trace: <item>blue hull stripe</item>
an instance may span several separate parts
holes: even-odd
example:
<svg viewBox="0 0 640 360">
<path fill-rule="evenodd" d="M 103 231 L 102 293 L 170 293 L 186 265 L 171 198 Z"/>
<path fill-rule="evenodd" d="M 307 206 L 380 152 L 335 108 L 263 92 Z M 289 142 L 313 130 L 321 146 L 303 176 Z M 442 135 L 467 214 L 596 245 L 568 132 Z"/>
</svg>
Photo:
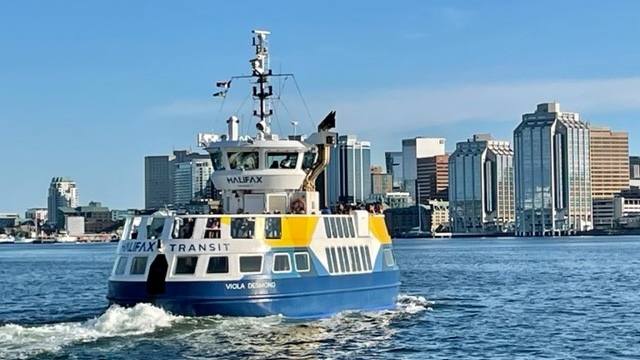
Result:
<svg viewBox="0 0 640 360">
<path fill-rule="evenodd" d="M 220 281 L 166 282 L 166 294 L 155 296 L 146 295 L 146 282 L 110 281 L 108 298 L 113 303 L 125 306 L 131 306 L 142 302 L 151 303 L 175 314 L 192 316 L 213 315 L 242 316 L 258 316 L 281 315 L 291 318 L 304 318 L 321 317 L 345 310 L 372 310 L 395 308 L 399 287 L 398 270 L 361 274 L 356 274 L 337 276 L 322 276 L 314 278 L 302 278 L 272 279 L 263 277 L 236 281 Z"/>
</svg>

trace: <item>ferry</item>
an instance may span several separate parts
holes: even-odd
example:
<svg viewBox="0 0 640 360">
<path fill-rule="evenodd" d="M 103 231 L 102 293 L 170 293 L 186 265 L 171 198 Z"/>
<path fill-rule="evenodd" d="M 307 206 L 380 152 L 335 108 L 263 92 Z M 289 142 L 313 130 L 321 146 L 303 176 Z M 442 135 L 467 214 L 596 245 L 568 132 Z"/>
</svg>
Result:
<svg viewBox="0 0 640 360">
<path fill-rule="evenodd" d="M 150 303 L 174 314 L 190 316 L 264 316 L 279 315 L 288 318 L 318 318 L 349 310 L 389 310 L 396 306 L 400 282 L 391 240 L 382 215 L 359 209 L 346 214 L 331 214 L 320 208 L 319 194 L 315 188 L 315 180 L 328 164 L 331 147 L 336 145 L 335 112 L 331 111 L 317 127 L 317 131 L 306 138 L 298 136 L 280 138 L 269 129 L 272 112 L 268 99 L 273 93 L 269 78 L 276 75 L 268 68 L 268 31 L 253 30 L 254 58 L 250 60 L 252 74 L 233 78 L 251 78 L 256 105 L 254 114 L 258 118 L 254 135 L 239 135 L 239 119 L 233 115 L 227 120 L 227 134 L 198 134 L 198 144 L 210 154 L 214 169 L 210 178 L 222 195 L 221 209 L 211 214 L 177 214 L 173 211 L 161 210 L 149 215 L 131 217 L 126 220 L 108 285 L 108 299 L 113 305 L 132 306 L 139 303 Z"/>
</svg>

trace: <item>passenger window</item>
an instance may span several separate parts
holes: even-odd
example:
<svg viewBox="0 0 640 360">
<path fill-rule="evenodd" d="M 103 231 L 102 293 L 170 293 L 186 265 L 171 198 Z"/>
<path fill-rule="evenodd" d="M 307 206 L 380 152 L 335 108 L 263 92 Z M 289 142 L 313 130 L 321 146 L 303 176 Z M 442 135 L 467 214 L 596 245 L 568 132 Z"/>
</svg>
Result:
<svg viewBox="0 0 640 360">
<path fill-rule="evenodd" d="M 355 238 L 356 237 L 354 225 L 353 218 L 349 217 L 348 220 L 349 229 L 351 236 Z"/>
<path fill-rule="evenodd" d="M 252 218 L 244 217 L 239 218 L 232 218 L 231 223 L 231 234 L 232 238 L 247 238 L 249 239 L 253 237 L 254 232 L 255 220 Z"/>
<path fill-rule="evenodd" d="M 207 220 L 205 234 L 205 238 L 220 238 L 221 236 L 220 223 L 220 218 L 216 217 L 212 218 L 208 218 Z"/>
<path fill-rule="evenodd" d="M 393 253 L 391 249 L 384 249 L 383 255 L 384 253 L 385 264 L 388 266 L 393 266 L 395 263 L 395 261 Z"/>
<path fill-rule="evenodd" d="M 295 253 L 294 256 L 295 261 L 296 271 L 301 272 L 306 272 L 310 270 L 309 257 L 308 253 L 304 252 L 306 253 Z"/>
<path fill-rule="evenodd" d="M 207 274 L 215 274 L 228 273 L 229 269 L 228 256 L 213 256 L 209 258 L 209 262 L 207 268 Z"/>
<path fill-rule="evenodd" d="M 342 252 L 344 256 L 345 262 L 345 267 L 347 272 L 349 272 L 351 271 L 350 267 L 349 256 L 347 252 L 347 248 L 345 247 L 341 247 Z"/>
<path fill-rule="evenodd" d="M 240 259 L 240 271 L 243 273 L 262 273 L 262 262 L 263 256 L 240 256 L 239 261 Z"/>
<path fill-rule="evenodd" d="M 130 272 L 131 275 L 140 275 L 145 274 L 146 270 L 147 260 L 148 257 L 144 256 L 146 257 L 134 257 L 132 261 Z"/>
<path fill-rule="evenodd" d="M 150 239 L 156 239 L 161 237 L 165 220 L 165 218 L 152 218 L 151 222 L 150 223 L 147 227 L 147 237 Z"/>
<path fill-rule="evenodd" d="M 327 238 L 332 238 L 331 228 L 330 223 L 330 218 L 328 217 L 324 217 L 325 233 L 326 231 Z"/>
<path fill-rule="evenodd" d="M 341 218 L 341 219 L 344 231 L 345 237 L 354 237 L 350 235 L 350 232 L 348 226 L 348 218 L 344 217 Z"/>
<path fill-rule="evenodd" d="M 265 237 L 268 239 L 281 239 L 281 217 L 269 217 L 265 219 Z"/>
<path fill-rule="evenodd" d="M 332 273 L 335 271 L 334 269 L 332 255 L 331 257 L 331 252 L 329 248 L 325 248 L 325 252 L 327 260 L 328 268 L 329 266 L 329 272 Z"/>
<path fill-rule="evenodd" d="M 341 218 L 338 217 L 338 218 L 333 219 L 335 220 L 338 233 L 338 236 L 341 238 L 343 238 L 345 234 L 344 234 L 342 225 Z"/>
<path fill-rule="evenodd" d="M 351 261 L 351 265 L 352 271 L 360 271 L 358 270 L 357 269 L 357 265 L 354 253 L 354 249 L 353 246 L 349 246 L 348 248 Z"/>
<path fill-rule="evenodd" d="M 191 217 L 188 217 L 183 219 L 183 223 L 179 230 L 179 237 L 183 239 L 189 239 L 192 237 L 195 224 L 195 219 Z"/>
<path fill-rule="evenodd" d="M 332 235 L 334 238 L 338 238 L 338 234 L 335 221 L 335 217 L 331 217 L 330 220 Z"/>
<path fill-rule="evenodd" d="M 338 260 L 336 252 L 335 247 L 331 247 L 331 260 L 332 258 L 334 272 L 339 272 L 338 261 Z"/>
<path fill-rule="evenodd" d="M 355 256 L 357 267 L 357 271 L 361 271 L 363 270 L 361 262 L 360 254 L 359 253 L 357 245 L 356 247 L 353 247 L 353 249 Z"/>
<path fill-rule="evenodd" d="M 116 275 L 123 275 L 125 271 L 128 259 L 128 258 L 123 256 L 119 258 L 117 266 L 115 272 Z"/>
<path fill-rule="evenodd" d="M 196 256 L 187 256 L 185 257 L 178 257 L 176 265 L 175 274 L 184 274 L 186 275 L 195 273 L 198 257 Z"/>
<path fill-rule="evenodd" d="M 282 272 L 289 272 L 291 271 L 289 254 L 276 254 L 274 257 L 273 273 Z"/>
</svg>

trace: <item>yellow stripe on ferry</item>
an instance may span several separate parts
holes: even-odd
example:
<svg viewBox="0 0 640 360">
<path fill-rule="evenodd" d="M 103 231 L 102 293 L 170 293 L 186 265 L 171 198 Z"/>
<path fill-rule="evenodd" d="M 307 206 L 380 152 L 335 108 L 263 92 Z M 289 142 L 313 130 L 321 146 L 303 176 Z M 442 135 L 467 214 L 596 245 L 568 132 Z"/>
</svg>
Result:
<svg viewBox="0 0 640 360">
<path fill-rule="evenodd" d="M 318 216 L 296 216 L 286 217 L 282 217 L 282 232 L 281 239 L 266 239 L 265 243 L 272 247 L 308 247 L 310 244 L 318 222 Z"/>
<path fill-rule="evenodd" d="M 384 221 L 384 216 L 369 216 L 369 229 L 372 235 L 383 244 L 391 244 L 391 238 L 387 230 L 386 225 Z"/>
</svg>

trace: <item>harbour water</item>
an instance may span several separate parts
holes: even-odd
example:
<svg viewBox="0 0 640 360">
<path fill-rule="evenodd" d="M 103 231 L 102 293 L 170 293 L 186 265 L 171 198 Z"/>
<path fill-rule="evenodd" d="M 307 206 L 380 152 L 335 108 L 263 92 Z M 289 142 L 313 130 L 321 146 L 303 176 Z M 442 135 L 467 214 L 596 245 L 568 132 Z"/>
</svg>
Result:
<svg viewBox="0 0 640 360">
<path fill-rule="evenodd" d="M 598 237 L 594 238 L 397 240 L 395 252 L 401 271 L 402 287 L 397 310 L 381 312 L 346 312 L 327 319 L 293 322 L 280 318 L 177 317 L 145 304 L 128 309 L 108 307 L 105 299 L 107 280 L 115 254 L 115 244 L 4 245 L 0 247 L 0 359 L 32 358 L 37 359 L 288 359 L 585 359 L 640 358 L 640 239 L 635 237 Z"/>
</svg>

